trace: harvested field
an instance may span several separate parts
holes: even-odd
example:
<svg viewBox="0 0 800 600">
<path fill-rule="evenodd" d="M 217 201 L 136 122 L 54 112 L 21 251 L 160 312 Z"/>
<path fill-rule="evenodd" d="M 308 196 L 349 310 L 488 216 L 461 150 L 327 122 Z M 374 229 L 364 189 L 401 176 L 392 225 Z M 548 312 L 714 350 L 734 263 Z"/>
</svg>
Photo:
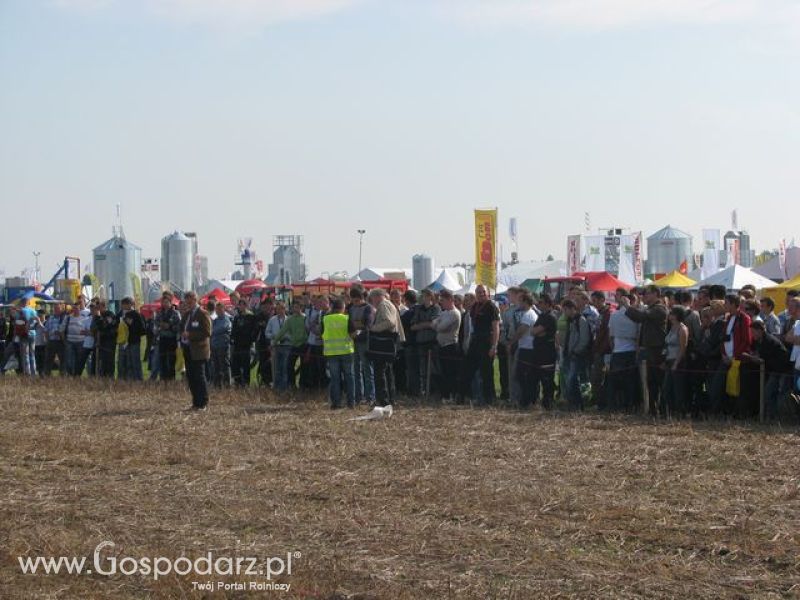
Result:
<svg viewBox="0 0 800 600">
<path fill-rule="evenodd" d="M 265 393 L 216 393 L 207 413 L 183 413 L 190 400 L 182 386 L 108 385 L 90 381 L 25 382 L 11 377 L 0 382 L 0 540 L 0 597 L 97 598 L 197 598 L 210 596 L 191 582 L 265 582 L 264 576 L 136 575 L 22 575 L 17 556 L 91 556 L 104 539 L 116 543 L 102 555 L 122 557 L 239 556 L 265 558 L 298 551 L 291 574 L 271 579 L 292 585 L 288 593 L 219 590 L 212 597 L 343 598 L 722 597 L 790 597 L 800 595 L 800 441 L 797 430 L 721 423 L 656 424 L 636 418 L 512 412 L 492 409 L 399 407 L 393 419 L 377 422 L 347 422 L 353 412 L 328 410 L 321 399 L 273 399 Z"/>
</svg>

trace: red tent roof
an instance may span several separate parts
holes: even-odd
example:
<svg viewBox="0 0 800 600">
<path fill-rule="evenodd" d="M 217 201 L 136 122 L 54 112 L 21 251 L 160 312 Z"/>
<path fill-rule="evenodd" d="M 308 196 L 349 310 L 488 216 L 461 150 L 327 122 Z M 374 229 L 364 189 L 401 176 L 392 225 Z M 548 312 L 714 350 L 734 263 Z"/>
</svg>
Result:
<svg viewBox="0 0 800 600">
<path fill-rule="evenodd" d="M 235 290 L 239 294 L 247 296 L 258 290 L 268 287 L 264 281 L 257 279 L 252 279 L 246 280 L 238 284 Z"/>
<path fill-rule="evenodd" d="M 577 276 L 585 277 L 587 282 L 587 289 L 593 291 L 612 292 L 619 288 L 623 288 L 629 290 L 635 287 L 624 282 L 607 272 L 582 272 L 573 274 Z"/>
<path fill-rule="evenodd" d="M 231 303 L 230 296 L 223 290 L 219 288 L 215 288 L 202 297 L 198 302 L 204 307 L 211 300 L 224 305 L 230 305 Z"/>
</svg>

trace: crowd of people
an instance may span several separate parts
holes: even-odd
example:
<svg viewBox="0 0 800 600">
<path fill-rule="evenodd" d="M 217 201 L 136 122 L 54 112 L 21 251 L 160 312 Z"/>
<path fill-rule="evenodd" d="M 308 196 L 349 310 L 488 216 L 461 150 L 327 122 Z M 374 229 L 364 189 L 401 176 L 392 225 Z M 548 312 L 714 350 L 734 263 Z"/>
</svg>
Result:
<svg viewBox="0 0 800 600">
<path fill-rule="evenodd" d="M 295 390 L 328 390 L 331 408 L 393 404 L 400 397 L 479 405 L 504 404 L 527 410 L 539 402 L 545 410 L 553 408 L 558 397 L 572 411 L 591 405 L 602 411 L 642 411 L 672 418 L 728 415 L 743 418 L 757 417 L 763 399 L 767 418 L 776 419 L 790 411 L 800 415 L 800 298 L 795 290 L 786 294 L 786 309 L 776 315 L 774 301 L 747 287 L 733 293 L 718 285 L 693 291 L 663 291 L 656 286 L 616 291 L 613 297 L 575 287 L 559 300 L 515 287 L 493 300 L 484 286 L 462 296 L 450 292 L 366 290 L 356 283 L 344 295 L 301 295 L 289 303 L 267 297 L 255 305 L 233 293 L 230 304 L 211 301 L 201 307 L 193 291 L 179 299 L 164 291 L 158 311 L 145 317 L 128 297 L 113 312 L 102 299 L 81 297 L 72 305 L 55 304 L 50 315 L 31 309 L 25 299 L 0 321 L 2 359 L 0 373 L 5 373 L 13 356 L 22 376 L 91 376 L 142 381 L 147 367 L 149 380 L 171 381 L 184 371 L 197 410 L 207 407 L 209 386 L 248 388 L 254 371 L 257 385 L 269 387 L 279 394 Z"/>
</svg>

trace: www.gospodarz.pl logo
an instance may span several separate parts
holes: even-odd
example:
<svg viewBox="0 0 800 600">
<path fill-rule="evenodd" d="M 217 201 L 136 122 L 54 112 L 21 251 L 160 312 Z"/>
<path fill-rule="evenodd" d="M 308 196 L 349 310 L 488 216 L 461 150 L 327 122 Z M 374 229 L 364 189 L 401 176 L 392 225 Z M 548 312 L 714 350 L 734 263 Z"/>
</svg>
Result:
<svg viewBox="0 0 800 600">
<path fill-rule="evenodd" d="M 293 562 L 301 557 L 301 552 L 288 552 L 284 555 L 262 559 L 244 556 L 216 556 L 211 552 L 193 559 L 185 556 L 174 558 L 160 556 L 156 557 L 113 556 L 103 555 L 103 549 L 113 549 L 116 545 L 110 541 L 103 541 L 95 547 L 91 563 L 87 562 L 89 557 L 17 556 L 20 569 L 26 575 L 65 575 L 136 576 L 151 577 L 155 580 L 172 575 L 183 576 L 191 575 L 205 577 L 254 577 L 262 581 L 238 582 L 207 581 L 194 583 L 195 589 L 272 590 L 289 591 L 290 583 L 272 583 L 273 578 L 292 575 Z"/>
</svg>

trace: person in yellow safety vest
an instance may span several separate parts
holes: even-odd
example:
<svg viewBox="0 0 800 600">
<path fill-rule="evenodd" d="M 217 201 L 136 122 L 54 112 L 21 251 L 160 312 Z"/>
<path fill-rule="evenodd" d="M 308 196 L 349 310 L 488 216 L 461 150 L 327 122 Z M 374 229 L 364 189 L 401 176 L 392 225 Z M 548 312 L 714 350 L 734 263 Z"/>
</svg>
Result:
<svg viewBox="0 0 800 600">
<path fill-rule="evenodd" d="M 321 336 L 323 341 L 323 351 L 328 367 L 330 377 L 329 390 L 330 403 L 331 409 L 341 408 L 342 378 L 344 378 L 347 395 L 347 402 L 348 408 L 354 408 L 355 398 L 355 385 L 353 357 L 354 353 L 354 345 L 353 338 L 356 333 L 348 316 L 344 312 L 344 301 L 340 298 L 335 298 L 331 305 L 331 312 L 322 318 Z"/>
</svg>

